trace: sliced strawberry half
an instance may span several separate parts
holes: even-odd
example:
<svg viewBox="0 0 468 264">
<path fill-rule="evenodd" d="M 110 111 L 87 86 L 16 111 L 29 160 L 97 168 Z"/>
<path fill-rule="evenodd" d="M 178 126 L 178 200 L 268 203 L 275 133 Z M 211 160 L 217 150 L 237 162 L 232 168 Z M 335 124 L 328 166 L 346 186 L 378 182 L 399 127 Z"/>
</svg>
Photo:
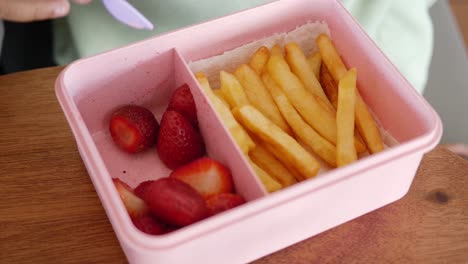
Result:
<svg viewBox="0 0 468 264">
<path fill-rule="evenodd" d="M 141 183 L 134 189 L 134 194 L 139 197 L 139 198 L 144 199 L 144 196 L 148 186 L 153 182 L 154 182 L 153 180 L 149 180 Z"/>
<path fill-rule="evenodd" d="M 179 179 L 190 185 L 194 188 L 206 199 L 211 196 L 223 193 L 233 192 L 234 188 L 233 180 L 231 175 L 229 169 L 219 162 L 210 158 L 205 157 L 195 160 L 190 163 L 180 167 L 171 173 L 170 177 Z"/>
<path fill-rule="evenodd" d="M 159 127 L 158 123 L 151 111 L 143 107 L 135 105 L 128 105 L 122 107 L 113 113 L 109 125 L 109 129 L 114 142 L 122 149 L 130 153 L 136 153 L 148 149 L 156 143 Z"/>
<path fill-rule="evenodd" d="M 130 187 L 119 179 L 115 178 L 113 181 L 116 188 L 129 214 L 132 219 L 136 218 L 141 217 L 149 213 L 149 209 L 145 202 L 141 199 L 135 195 L 131 187 Z"/>
<path fill-rule="evenodd" d="M 209 211 L 210 215 L 214 215 L 230 209 L 238 206 L 245 203 L 245 199 L 241 196 L 236 194 L 230 193 L 223 193 L 210 197 L 206 202 L 206 204 Z"/>
<path fill-rule="evenodd" d="M 189 87 L 187 84 L 183 84 L 183 85 L 176 89 L 172 95 L 167 109 L 176 111 L 180 113 L 185 116 L 194 127 L 198 127 L 197 112 L 194 100 Z"/>
<path fill-rule="evenodd" d="M 169 225 L 182 227 L 193 223 L 203 219 L 208 216 L 208 211 L 205 202 L 198 192 L 189 185 L 177 179 L 166 177 L 157 180 L 149 184 L 145 192 L 144 199 L 150 209 L 152 214 Z"/>
<path fill-rule="evenodd" d="M 132 219 L 132 221 L 137 228 L 141 231 L 148 234 L 153 235 L 158 235 L 166 233 L 165 225 L 157 220 L 155 218 L 148 214 L 138 217 Z"/>
<path fill-rule="evenodd" d="M 201 136 L 198 132 L 183 115 L 175 111 L 167 110 L 163 115 L 159 132 L 157 146 L 157 151 L 162 162 L 170 169 L 174 169 L 198 158 L 203 156 L 205 152 L 204 142 Z"/>
</svg>

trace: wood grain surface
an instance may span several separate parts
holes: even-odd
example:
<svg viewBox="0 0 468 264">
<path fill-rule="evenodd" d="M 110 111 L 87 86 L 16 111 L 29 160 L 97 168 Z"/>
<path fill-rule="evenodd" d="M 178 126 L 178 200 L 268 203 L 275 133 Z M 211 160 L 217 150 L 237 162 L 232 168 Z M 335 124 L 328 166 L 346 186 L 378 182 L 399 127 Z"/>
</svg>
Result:
<svg viewBox="0 0 468 264">
<path fill-rule="evenodd" d="M 0 206 L 0 263 L 125 263 L 126 260 L 78 153 L 74 139 L 54 94 L 54 80 L 62 68 L 49 68 L 0 77 L 0 164 L 3 174 L 0 178 L 1 193 Z M 468 259 L 468 169 L 468 162 L 439 147 L 427 155 L 424 159 L 409 193 L 399 201 L 314 237 L 256 261 L 260 263 L 466 263 Z"/>
<path fill-rule="evenodd" d="M 453 13 L 458 24 L 459 29 L 464 39 L 465 45 L 465 49 L 467 49 L 468 47 L 468 0 L 450 0 L 450 3 Z"/>
</svg>

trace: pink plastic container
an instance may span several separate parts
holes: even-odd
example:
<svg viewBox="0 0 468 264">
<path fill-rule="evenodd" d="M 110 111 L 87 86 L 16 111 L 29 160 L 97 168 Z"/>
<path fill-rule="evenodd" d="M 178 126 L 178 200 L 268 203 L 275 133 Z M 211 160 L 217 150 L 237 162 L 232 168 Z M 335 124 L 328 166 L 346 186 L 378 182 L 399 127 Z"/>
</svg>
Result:
<svg viewBox="0 0 468 264">
<path fill-rule="evenodd" d="M 246 263 L 305 239 L 397 200 L 407 193 L 422 157 L 439 142 L 442 132 L 441 120 L 430 106 L 410 85 L 368 37 L 337 0 L 282 0 L 154 38 L 73 63 L 62 72 L 56 83 L 56 94 L 76 139 L 80 153 L 128 260 L 133 263 Z M 212 56 L 275 33 L 287 32 L 307 22 L 318 20 L 327 22 L 334 41 L 347 64 L 357 67 L 359 74 L 359 88 L 362 95 L 383 126 L 400 144 L 343 168 L 333 170 L 321 176 L 268 195 L 252 171 L 200 88 L 188 66 L 188 62 Z M 210 156 L 221 161 L 231 168 L 237 189 L 249 202 L 244 205 L 163 236 L 148 236 L 134 227 L 110 178 L 118 177 L 133 187 L 143 181 L 167 176 L 169 171 L 159 160 L 154 150 L 133 156 L 125 154 L 114 146 L 108 131 L 108 121 L 113 109 L 124 104 L 135 103 L 151 108 L 159 121 L 172 90 L 182 83 L 189 85 L 196 101 L 200 126 Z"/>
</svg>

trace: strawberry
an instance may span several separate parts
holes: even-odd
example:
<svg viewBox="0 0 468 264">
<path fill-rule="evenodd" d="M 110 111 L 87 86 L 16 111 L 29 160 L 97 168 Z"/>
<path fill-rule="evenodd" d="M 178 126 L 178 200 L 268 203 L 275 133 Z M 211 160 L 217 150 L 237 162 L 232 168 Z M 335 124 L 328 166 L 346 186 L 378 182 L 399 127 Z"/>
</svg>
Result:
<svg viewBox="0 0 468 264">
<path fill-rule="evenodd" d="M 153 235 L 158 235 L 166 233 L 165 226 L 150 215 L 148 214 L 147 214 L 139 217 L 133 218 L 132 217 L 132 221 L 137 228 L 141 231 L 148 234 Z"/>
<path fill-rule="evenodd" d="M 109 126 L 110 132 L 114 142 L 122 149 L 130 153 L 136 153 L 148 149 L 156 143 L 159 127 L 158 123 L 151 111 L 143 107 L 135 105 L 126 105 L 114 112 L 111 118 Z"/>
<path fill-rule="evenodd" d="M 209 212 L 210 215 L 214 215 L 230 209 L 245 203 L 245 202 L 244 198 L 239 195 L 231 193 L 223 193 L 210 197 L 206 202 L 206 204 L 208 208 Z"/>
<path fill-rule="evenodd" d="M 234 186 L 232 177 L 228 168 L 217 161 L 210 158 L 204 157 L 191 162 L 173 171 L 170 175 L 170 177 L 179 179 L 190 185 L 195 189 L 206 199 L 211 196 L 222 193 L 233 192 Z"/>
<path fill-rule="evenodd" d="M 204 143 L 201 136 L 184 116 L 177 112 L 176 111 L 168 110 L 163 115 L 159 132 L 157 146 L 157 151 L 162 162 L 170 169 L 174 169 L 204 155 L 205 151 Z"/>
<path fill-rule="evenodd" d="M 165 177 L 151 183 L 147 186 L 144 198 L 153 215 L 170 225 L 179 226 L 185 226 L 203 219 L 208 216 L 208 211 L 206 207 L 205 202 L 198 192 L 189 185 L 176 179 Z"/>
<path fill-rule="evenodd" d="M 127 184 L 116 178 L 112 180 L 129 214 L 132 219 L 140 217 L 145 215 L 149 213 L 149 210 L 145 202 L 134 194 L 133 190 Z"/>
<path fill-rule="evenodd" d="M 152 181 L 153 180 L 151 180 L 140 183 L 134 190 L 134 194 L 139 197 L 139 198 L 144 199 L 144 195 L 146 191 L 146 189 Z"/>
<path fill-rule="evenodd" d="M 172 95 L 167 109 L 176 111 L 185 116 L 194 127 L 198 127 L 197 115 L 195 103 L 189 87 L 187 84 L 183 84 L 183 85 L 176 89 Z"/>
</svg>

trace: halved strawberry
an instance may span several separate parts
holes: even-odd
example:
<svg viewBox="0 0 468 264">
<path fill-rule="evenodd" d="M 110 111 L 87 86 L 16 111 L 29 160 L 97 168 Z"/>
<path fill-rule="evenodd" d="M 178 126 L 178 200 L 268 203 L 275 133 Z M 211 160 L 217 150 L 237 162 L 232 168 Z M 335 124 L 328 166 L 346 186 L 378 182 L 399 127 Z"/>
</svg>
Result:
<svg viewBox="0 0 468 264">
<path fill-rule="evenodd" d="M 132 219 L 135 218 L 141 217 L 149 213 L 149 209 L 145 202 L 134 194 L 133 190 L 127 184 L 116 178 L 114 178 L 113 181 L 116 188 L 129 214 Z"/>
<path fill-rule="evenodd" d="M 162 162 L 170 169 L 174 169 L 191 161 L 203 156 L 205 152 L 204 142 L 201 136 L 185 117 L 176 111 L 168 110 L 163 115 L 159 132 L 157 146 L 157 151 Z"/>
<path fill-rule="evenodd" d="M 153 217 L 151 215 L 147 214 L 140 217 L 133 218 L 132 221 L 137 228 L 141 231 L 148 234 L 153 235 L 157 235 L 161 234 L 166 233 L 165 225 L 157 220 Z"/>
<path fill-rule="evenodd" d="M 187 84 L 183 84 L 183 85 L 176 89 L 172 95 L 167 109 L 176 111 L 180 113 L 185 116 L 194 127 L 198 127 L 197 115 L 195 103 L 189 87 Z"/>
<path fill-rule="evenodd" d="M 144 199 L 150 209 L 152 214 L 159 219 L 170 225 L 177 226 L 185 226 L 203 219 L 208 216 L 208 211 L 205 202 L 198 192 L 189 185 L 177 179 L 165 177 L 150 183 L 146 189 Z"/>
<path fill-rule="evenodd" d="M 223 193 L 233 192 L 234 188 L 233 180 L 231 175 L 229 169 L 219 162 L 207 157 L 206 157 L 195 160 L 190 163 L 180 167 L 171 173 L 170 177 L 179 179 L 190 185 L 194 188 L 206 199 L 211 196 Z"/>
<path fill-rule="evenodd" d="M 124 150 L 131 153 L 139 152 L 148 149 L 156 143 L 159 127 L 158 123 L 151 111 L 143 107 L 135 105 L 127 105 L 122 107 L 115 112 L 113 114 L 110 121 L 109 127 L 111 135 L 115 143 Z"/>
<path fill-rule="evenodd" d="M 139 198 L 144 199 L 144 196 L 147 188 L 153 181 L 154 180 L 151 180 L 140 183 L 134 190 L 134 194 L 139 197 Z"/>
<path fill-rule="evenodd" d="M 210 215 L 214 215 L 230 209 L 238 206 L 245 203 L 245 199 L 239 195 L 231 193 L 223 193 L 210 197 L 206 202 L 206 204 L 208 208 Z"/>
</svg>

